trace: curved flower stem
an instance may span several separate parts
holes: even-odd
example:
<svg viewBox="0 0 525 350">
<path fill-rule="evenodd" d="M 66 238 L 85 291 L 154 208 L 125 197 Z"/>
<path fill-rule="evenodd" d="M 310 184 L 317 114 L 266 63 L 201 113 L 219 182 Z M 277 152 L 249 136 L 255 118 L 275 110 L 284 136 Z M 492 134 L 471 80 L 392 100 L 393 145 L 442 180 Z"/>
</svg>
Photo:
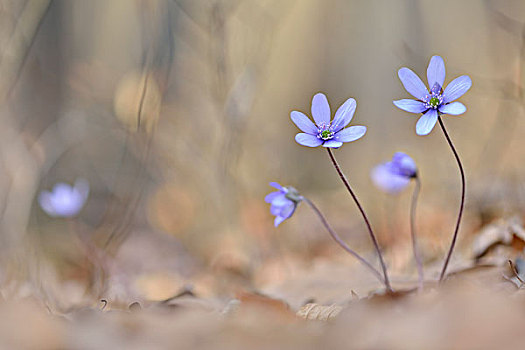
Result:
<svg viewBox="0 0 525 350">
<path fill-rule="evenodd" d="M 417 201 L 419 194 L 421 186 L 421 182 L 419 177 L 416 173 L 414 179 L 416 183 L 412 197 L 410 213 L 410 224 L 411 236 L 413 248 L 414 257 L 416 262 L 418 273 L 418 277 L 419 287 L 420 291 L 423 287 L 424 274 L 422 261 L 417 245 L 415 224 L 416 212 Z"/>
<path fill-rule="evenodd" d="M 303 201 L 305 201 L 317 215 L 324 226 L 334 240 L 346 251 L 352 255 L 357 259 L 364 265 L 369 268 L 378 279 L 383 283 L 385 283 L 385 281 L 378 270 L 365 259 L 352 249 L 338 236 L 336 232 L 332 229 L 327 220 L 320 210 L 307 198 L 303 196 Z"/>
<path fill-rule="evenodd" d="M 438 121 L 446 139 L 456 159 L 460 172 L 462 185 L 460 206 L 454 233 L 450 247 L 445 260 L 444 265 L 441 272 L 439 281 L 441 282 L 444 279 L 446 271 L 448 265 L 456 242 L 457 238 L 464 207 L 465 194 L 465 190 L 466 184 L 464 172 L 462 164 L 458 154 L 447 132 L 443 122 L 440 115 L 438 115 Z"/>
<path fill-rule="evenodd" d="M 326 148 L 333 164 L 339 176 L 353 199 L 357 206 L 364 220 L 377 253 L 379 258 L 383 273 L 384 277 L 384 282 L 386 287 L 388 291 L 393 291 L 388 276 L 387 271 L 379 245 L 375 235 L 372 229 L 369 221 L 365 212 L 353 191 L 348 181 L 342 171 L 330 148 Z"/>
</svg>

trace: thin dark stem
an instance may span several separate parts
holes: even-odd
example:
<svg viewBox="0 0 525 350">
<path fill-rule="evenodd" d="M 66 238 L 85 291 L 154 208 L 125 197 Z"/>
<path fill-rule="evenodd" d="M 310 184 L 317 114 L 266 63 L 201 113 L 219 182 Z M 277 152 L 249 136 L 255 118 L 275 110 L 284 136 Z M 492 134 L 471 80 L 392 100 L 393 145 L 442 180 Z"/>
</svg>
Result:
<svg viewBox="0 0 525 350">
<path fill-rule="evenodd" d="M 387 271 L 379 245 L 375 235 L 372 229 L 369 221 L 365 212 L 353 191 L 348 181 L 342 171 L 330 148 L 326 148 L 333 164 L 339 176 L 353 199 L 357 206 L 364 220 L 370 235 L 372 241 L 377 252 L 383 272 L 385 285 L 389 291 L 393 291 L 388 276 Z"/>
<path fill-rule="evenodd" d="M 521 277 L 520 277 L 519 273 L 516 268 L 514 264 L 511 260 L 508 260 L 510 267 L 515 276 L 521 284 L 522 285 L 524 285 L 525 283 Z"/>
<path fill-rule="evenodd" d="M 419 287 L 420 291 L 423 287 L 424 274 L 422 261 L 417 244 L 416 235 L 415 223 L 416 219 L 416 210 L 417 202 L 421 186 L 421 182 L 419 177 L 417 174 L 414 178 L 416 183 L 412 197 L 411 207 L 410 212 L 410 224 L 411 236 L 413 248 L 414 257 L 416 262 L 418 273 L 418 277 Z"/>
<path fill-rule="evenodd" d="M 327 220 L 320 210 L 307 198 L 303 197 L 303 199 L 311 208 L 315 212 L 326 229 L 334 240 L 346 251 L 352 255 L 372 271 L 377 278 L 383 283 L 385 282 L 379 271 L 365 259 L 352 249 L 338 236 L 336 232 L 332 229 Z"/>
<path fill-rule="evenodd" d="M 461 192 L 461 199 L 459 211 L 454 232 L 451 244 L 445 260 L 443 268 L 441 272 L 439 281 L 441 282 L 444 278 L 452 253 L 456 243 L 457 238 L 464 207 L 465 194 L 465 190 L 466 184 L 464 172 L 462 164 L 458 154 L 447 132 L 443 122 L 440 115 L 438 117 L 438 121 L 446 139 L 455 157 L 460 171 L 462 187 Z"/>
</svg>

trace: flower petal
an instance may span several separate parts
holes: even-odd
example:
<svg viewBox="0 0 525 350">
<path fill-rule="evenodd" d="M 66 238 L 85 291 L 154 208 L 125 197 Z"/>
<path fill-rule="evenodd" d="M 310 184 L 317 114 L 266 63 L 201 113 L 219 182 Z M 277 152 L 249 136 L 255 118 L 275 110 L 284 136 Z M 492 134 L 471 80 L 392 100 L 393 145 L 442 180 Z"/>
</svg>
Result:
<svg viewBox="0 0 525 350">
<path fill-rule="evenodd" d="M 466 92 L 469 90 L 472 85 L 472 82 L 470 77 L 466 75 L 457 78 L 451 81 L 445 89 L 443 95 L 443 102 L 446 103 L 451 102 L 462 96 Z"/>
<path fill-rule="evenodd" d="M 283 193 L 282 196 L 277 196 L 274 198 L 272 198 L 272 203 L 271 201 L 272 206 L 282 207 L 290 203 L 291 201 L 290 199 L 286 198 L 286 197 Z"/>
<path fill-rule="evenodd" d="M 323 144 L 323 147 L 332 148 L 338 148 L 342 146 L 343 144 L 343 142 L 332 139 L 332 140 L 325 141 Z"/>
<path fill-rule="evenodd" d="M 342 130 L 335 134 L 334 138 L 332 139 L 334 140 L 342 142 L 349 142 L 354 141 L 362 137 L 366 132 L 367 128 L 364 126 L 351 126 L 347 128 Z"/>
<path fill-rule="evenodd" d="M 445 66 L 443 59 L 439 56 L 433 56 L 430 61 L 427 70 L 427 78 L 429 87 L 433 87 L 436 82 L 439 86 L 443 86 L 444 81 L 446 73 Z"/>
<path fill-rule="evenodd" d="M 326 96 L 322 93 L 317 93 L 312 100 L 311 112 L 315 122 L 319 126 L 323 125 L 328 125 L 330 122 L 330 108 Z"/>
<path fill-rule="evenodd" d="M 410 178 L 396 174 L 390 171 L 389 163 L 385 163 L 379 165 L 372 169 L 371 174 L 371 178 L 374 183 L 377 187 L 385 192 L 394 194 L 399 192 L 405 188 L 410 182 Z"/>
<path fill-rule="evenodd" d="M 48 191 L 42 191 L 38 197 L 38 201 L 42 209 L 49 215 L 53 217 L 57 215 L 53 206 L 51 199 L 51 193 Z"/>
<path fill-rule="evenodd" d="M 318 130 L 314 123 L 304 114 L 298 111 L 292 111 L 291 114 L 291 118 L 295 125 L 302 131 L 309 134 L 316 135 Z"/>
<path fill-rule="evenodd" d="M 283 190 L 283 188 L 279 183 L 275 182 L 270 182 L 269 185 L 279 190 L 279 191 Z"/>
<path fill-rule="evenodd" d="M 406 176 L 410 177 L 414 176 L 417 172 L 417 167 L 415 161 L 411 157 L 406 154 L 402 152 L 397 152 L 393 155 L 391 164 L 396 167 L 400 174 Z"/>
<path fill-rule="evenodd" d="M 304 146 L 312 147 L 316 147 L 322 145 L 323 141 L 315 136 L 309 134 L 303 133 L 298 133 L 295 137 L 296 142 Z"/>
<path fill-rule="evenodd" d="M 403 99 L 401 100 L 393 101 L 394 105 L 399 108 L 405 111 L 413 113 L 423 113 L 423 112 L 428 109 L 426 108 L 424 103 L 423 102 L 411 99 Z"/>
<path fill-rule="evenodd" d="M 418 121 L 416 125 L 416 133 L 421 136 L 427 135 L 431 132 L 437 121 L 438 115 L 437 110 L 433 109 L 429 109 Z"/>
<path fill-rule="evenodd" d="M 265 196 L 265 202 L 270 203 L 271 203 L 275 200 L 280 196 L 284 196 L 284 194 L 282 192 L 278 191 L 277 192 L 273 192 Z"/>
<path fill-rule="evenodd" d="M 466 108 L 462 103 L 458 102 L 454 102 L 440 106 L 439 110 L 442 114 L 459 115 L 465 113 L 466 109 Z"/>
<path fill-rule="evenodd" d="M 411 70 L 405 67 L 398 70 L 398 75 L 406 90 L 418 100 L 423 100 L 424 96 L 429 93 L 424 84 L 418 76 Z"/>
<path fill-rule="evenodd" d="M 73 187 L 66 183 L 65 183 L 60 182 L 55 184 L 51 192 L 53 197 L 69 197 L 73 192 Z"/>
<path fill-rule="evenodd" d="M 279 214 L 279 216 L 283 217 L 286 219 L 292 216 L 294 212 L 296 207 L 295 203 L 294 203 L 290 201 L 289 205 L 283 206 L 281 211 Z"/>
<path fill-rule="evenodd" d="M 271 204 L 270 211 L 271 214 L 277 216 L 278 216 L 282 208 L 282 207 L 277 205 Z"/>
<path fill-rule="evenodd" d="M 280 216 L 276 216 L 275 220 L 274 221 L 274 226 L 277 227 L 285 220 L 287 219 L 285 218 Z"/>
<path fill-rule="evenodd" d="M 336 112 L 335 116 L 332 123 L 332 132 L 336 132 L 340 130 L 348 125 L 352 119 L 356 109 L 356 102 L 354 98 L 349 98 L 340 106 Z"/>
</svg>

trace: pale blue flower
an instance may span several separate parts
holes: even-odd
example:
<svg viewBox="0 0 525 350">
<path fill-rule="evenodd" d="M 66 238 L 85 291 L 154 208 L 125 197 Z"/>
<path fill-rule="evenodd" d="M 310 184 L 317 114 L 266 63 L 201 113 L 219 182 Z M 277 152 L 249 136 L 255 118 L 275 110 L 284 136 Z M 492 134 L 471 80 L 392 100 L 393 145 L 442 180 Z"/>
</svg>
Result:
<svg viewBox="0 0 525 350">
<path fill-rule="evenodd" d="M 75 216 L 83 207 L 87 199 L 89 192 L 89 185 L 87 181 L 82 179 L 78 179 L 73 186 L 61 182 L 56 184 L 51 191 L 42 191 L 38 197 L 38 201 L 41 207 L 46 213 L 52 217 L 63 217 L 65 218 Z"/>
<path fill-rule="evenodd" d="M 271 204 L 270 210 L 271 214 L 276 216 L 274 222 L 275 227 L 276 227 L 285 220 L 291 217 L 295 211 L 298 204 L 302 201 L 303 197 L 299 195 L 296 189 L 292 187 L 284 187 L 279 184 L 275 182 L 271 182 L 270 185 L 278 190 L 269 194 L 265 197 L 265 201 Z"/>
<path fill-rule="evenodd" d="M 445 79 L 445 65 L 443 59 L 439 56 L 433 56 L 431 59 L 427 69 L 427 80 L 430 88 L 430 92 L 425 85 L 417 75 L 411 69 L 404 67 L 398 70 L 398 75 L 406 90 L 418 100 L 405 99 L 394 101 L 394 105 L 403 110 L 413 113 L 423 113 L 416 126 L 416 133 L 419 135 L 426 135 L 430 133 L 434 127 L 438 119 L 438 115 L 448 114 L 453 115 L 458 115 L 462 114 L 466 111 L 466 107 L 460 102 L 453 102 L 470 89 L 472 82 L 470 78 L 466 75 L 460 76 L 449 83 L 447 87 L 443 90 L 443 86 Z"/>
<path fill-rule="evenodd" d="M 343 103 L 336 112 L 333 120 L 331 122 L 331 111 L 326 96 L 322 93 L 317 93 L 312 100 L 311 111 L 315 124 L 302 112 L 296 111 L 291 111 L 291 118 L 295 125 L 304 133 L 298 133 L 295 138 L 296 142 L 302 145 L 310 147 L 316 147 L 322 145 L 323 147 L 338 148 L 346 142 L 354 141 L 362 137 L 366 132 L 366 126 L 353 126 L 345 128 L 351 121 L 355 112 L 356 106 L 356 99 L 350 98 Z"/>
<path fill-rule="evenodd" d="M 417 168 L 413 159 L 405 153 L 397 152 L 393 156 L 391 161 L 380 164 L 372 169 L 371 173 L 371 177 L 375 185 L 382 190 L 388 193 L 397 193 L 403 190 L 409 184 L 411 180 L 417 176 Z"/>
</svg>

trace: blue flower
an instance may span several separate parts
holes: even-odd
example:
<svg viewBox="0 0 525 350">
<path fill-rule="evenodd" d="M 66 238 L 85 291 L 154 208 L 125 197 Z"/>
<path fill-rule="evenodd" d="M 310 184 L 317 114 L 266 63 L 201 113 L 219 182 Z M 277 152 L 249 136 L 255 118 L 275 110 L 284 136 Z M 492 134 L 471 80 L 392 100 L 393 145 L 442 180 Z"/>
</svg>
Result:
<svg viewBox="0 0 525 350">
<path fill-rule="evenodd" d="M 334 119 L 331 122 L 331 111 L 326 96 L 322 93 L 317 93 L 312 100 L 311 111 L 315 124 L 302 112 L 296 111 L 291 111 L 291 118 L 295 125 L 304 133 L 298 133 L 295 138 L 296 142 L 302 145 L 310 147 L 315 147 L 323 145 L 323 147 L 338 148 L 345 142 L 349 142 L 354 141 L 362 137 L 366 132 L 366 126 L 353 126 L 345 128 L 351 121 L 355 112 L 356 106 L 356 99 L 350 98 L 343 103 L 336 112 Z"/>
<path fill-rule="evenodd" d="M 38 200 L 41 207 L 47 214 L 53 217 L 71 217 L 76 215 L 83 207 L 87 199 L 89 192 L 89 186 L 88 182 L 82 179 L 78 179 L 73 186 L 65 183 L 56 183 L 51 192 L 45 190 L 40 193 Z"/>
<path fill-rule="evenodd" d="M 417 177 L 417 168 L 413 159 L 406 154 L 401 152 L 397 152 L 393 156 L 391 161 L 380 164 L 371 170 L 371 177 L 375 185 L 382 190 L 388 193 L 397 193 L 401 191 L 410 183 L 411 179 Z"/>
<path fill-rule="evenodd" d="M 403 110 L 413 113 L 423 113 L 416 126 L 416 133 L 419 135 L 426 135 L 430 133 L 437 122 L 438 116 L 443 114 L 458 115 L 463 114 L 467 109 L 461 102 L 452 102 L 457 99 L 470 89 L 472 82 L 469 76 L 465 75 L 459 77 L 450 82 L 447 87 L 443 90 L 443 85 L 445 78 L 445 67 L 443 59 L 439 56 L 433 56 L 431 59 L 427 69 L 427 78 L 430 89 L 429 91 L 419 77 L 411 70 L 405 67 L 401 68 L 397 73 L 406 90 L 418 100 L 405 99 L 394 101 L 394 105 Z"/>
<path fill-rule="evenodd" d="M 299 195 L 296 189 L 292 187 L 284 187 L 279 184 L 275 182 L 271 182 L 270 185 L 278 190 L 269 194 L 265 197 L 265 201 L 271 204 L 270 210 L 271 214 L 276 216 L 274 222 L 275 227 L 276 227 L 285 220 L 291 217 L 295 211 L 298 204 L 302 201 L 303 197 Z"/>
</svg>

